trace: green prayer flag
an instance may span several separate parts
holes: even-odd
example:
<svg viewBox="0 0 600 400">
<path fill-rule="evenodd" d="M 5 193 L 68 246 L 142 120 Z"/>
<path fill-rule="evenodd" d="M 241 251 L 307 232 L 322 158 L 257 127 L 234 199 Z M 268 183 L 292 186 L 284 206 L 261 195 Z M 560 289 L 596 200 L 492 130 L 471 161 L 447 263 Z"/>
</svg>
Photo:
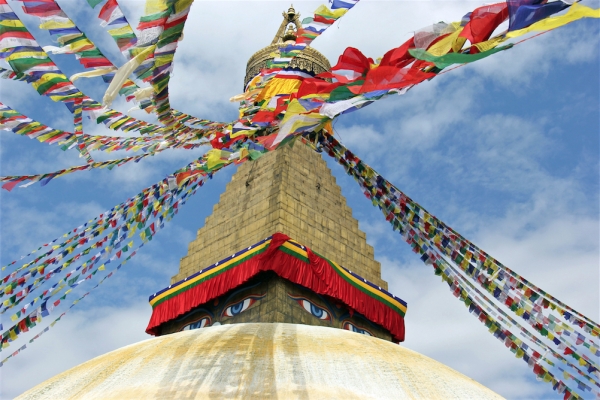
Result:
<svg viewBox="0 0 600 400">
<path fill-rule="evenodd" d="M 435 56 L 423 49 L 408 49 L 409 53 L 414 57 L 418 59 L 434 63 L 436 67 L 442 69 L 454 64 L 465 64 L 479 60 L 501 51 L 511 48 L 514 45 L 510 44 L 509 45 L 497 47 L 490 50 L 474 54 L 454 53 L 450 53 L 440 56 Z"/>
<path fill-rule="evenodd" d="M 104 0 L 87 0 L 88 4 L 93 8 L 95 8 L 98 4 L 102 2 Z"/>
</svg>

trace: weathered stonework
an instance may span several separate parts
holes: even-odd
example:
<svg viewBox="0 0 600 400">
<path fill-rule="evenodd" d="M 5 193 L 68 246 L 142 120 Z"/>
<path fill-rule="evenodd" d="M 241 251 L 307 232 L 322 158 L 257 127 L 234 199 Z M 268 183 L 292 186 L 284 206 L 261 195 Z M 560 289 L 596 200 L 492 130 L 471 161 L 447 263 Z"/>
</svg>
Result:
<svg viewBox="0 0 600 400">
<path fill-rule="evenodd" d="M 206 218 L 204 227 L 198 230 L 196 239 L 190 243 L 187 255 L 181 259 L 179 273 L 172 277 L 172 284 L 224 258 L 277 232 L 282 232 L 321 255 L 346 267 L 387 290 L 387 283 L 381 279 L 381 266 L 375 261 L 373 248 L 367 244 L 365 233 L 361 231 L 336 182 L 325 162 L 320 155 L 298 141 L 293 147 L 286 146 L 240 166 L 210 216 Z"/>
</svg>

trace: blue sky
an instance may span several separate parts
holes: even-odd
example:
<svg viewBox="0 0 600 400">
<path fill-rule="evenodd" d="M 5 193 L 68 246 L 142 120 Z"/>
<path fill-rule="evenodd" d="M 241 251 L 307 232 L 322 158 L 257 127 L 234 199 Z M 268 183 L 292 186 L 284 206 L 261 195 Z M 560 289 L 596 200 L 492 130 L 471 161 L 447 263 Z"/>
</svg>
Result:
<svg viewBox="0 0 600 400">
<path fill-rule="evenodd" d="M 339 140 L 415 200 L 501 262 L 592 319 L 599 320 L 599 148 L 600 118 L 599 21 L 585 20 L 563 27 L 473 64 L 457 69 L 420 85 L 403 96 L 394 96 L 338 119 L 334 126 Z M 222 170 L 183 207 L 177 217 L 119 273 L 103 284 L 38 341 L 0 369 L 2 398 L 11 398 L 47 378 L 105 352 L 148 338 L 144 332 L 150 313 L 147 296 L 168 284 L 196 231 L 203 224 L 235 170 L 234 166 Z M 453 367 L 508 398 L 556 398 L 548 384 L 537 382 L 525 363 L 517 359 L 478 322 L 390 228 L 356 185 L 335 163 L 328 163 L 380 262 L 391 292 L 408 302 L 406 346 Z M 195 1 L 177 52 L 171 90 L 173 108 L 204 118 L 227 121 L 236 118 L 236 106 L 227 99 L 241 92 L 246 61 L 252 53 L 270 42 L 289 3 L 274 1 Z M 113 169 L 79 173 L 49 183 L 0 193 L 0 259 L 3 265 L 94 217 L 202 154 L 203 150 L 165 152 L 140 163 Z M 405 41 L 413 31 L 439 21 L 452 22 L 484 2 L 420 1 L 363 1 L 312 44 L 334 63 L 345 48 L 352 45 L 374 59 Z M 84 163 L 75 154 L 0 130 L 1 175 L 41 173 Z M 25 83 L 4 81 L 0 83 L 0 101 L 33 118 L 56 128 L 72 130 L 72 119 L 65 107 L 40 96 Z M 63 0 L 58 3 L 102 46 L 117 64 L 124 62 L 111 38 L 98 26 L 93 10 Z M 77 81 L 88 95 L 100 99 L 106 87 L 99 78 Z M 141 16 L 143 1 L 121 1 L 131 22 Z M 53 57 L 67 75 L 82 70 L 67 55 Z M 294 2 L 297 11 L 308 17 L 320 2 Z M 85 133 L 114 134 L 85 119 Z M 124 154 L 91 154 L 99 159 L 118 158 Z M 124 113 L 131 107 L 119 99 L 114 106 Z M 43 31 L 38 37 L 42 45 L 53 44 Z M 38 25 L 34 18 L 23 17 L 30 28 Z M 599 2 L 583 1 L 596 9 Z M 141 111 L 132 116 L 146 118 Z M 9 1 L 15 10 L 20 3 Z"/>
</svg>

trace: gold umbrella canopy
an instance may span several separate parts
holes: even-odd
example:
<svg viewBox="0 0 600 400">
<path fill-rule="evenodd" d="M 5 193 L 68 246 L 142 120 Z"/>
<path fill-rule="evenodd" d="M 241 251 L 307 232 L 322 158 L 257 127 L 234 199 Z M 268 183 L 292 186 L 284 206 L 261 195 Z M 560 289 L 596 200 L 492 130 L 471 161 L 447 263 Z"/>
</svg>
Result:
<svg viewBox="0 0 600 400">
<path fill-rule="evenodd" d="M 253 54 L 247 62 L 246 73 L 244 80 L 244 90 L 250 80 L 258 74 L 260 70 L 266 68 L 268 62 L 279 56 L 280 52 L 280 46 L 296 39 L 296 32 L 301 29 L 300 18 L 300 14 L 296 12 L 294 8 L 290 7 L 287 12 L 282 13 L 283 19 L 277 32 L 270 45 L 267 46 Z M 329 70 L 331 66 L 327 58 L 318 51 L 309 46 L 306 49 L 292 60 L 289 65 L 290 67 L 297 68 L 314 76 L 318 74 Z"/>
</svg>

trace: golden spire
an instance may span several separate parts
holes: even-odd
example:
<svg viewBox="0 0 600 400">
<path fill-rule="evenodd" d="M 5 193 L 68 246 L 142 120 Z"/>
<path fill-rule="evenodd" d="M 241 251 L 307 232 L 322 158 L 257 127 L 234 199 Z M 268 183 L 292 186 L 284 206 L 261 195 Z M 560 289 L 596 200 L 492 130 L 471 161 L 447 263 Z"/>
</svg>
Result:
<svg viewBox="0 0 600 400">
<path fill-rule="evenodd" d="M 296 13 L 295 9 L 294 9 L 292 4 L 288 10 L 287 13 L 285 12 L 282 13 L 283 19 L 277 32 L 271 43 L 272 44 L 276 44 L 282 40 L 284 36 L 285 27 L 289 24 L 294 24 L 297 29 L 301 29 L 300 13 Z M 294 38 L 295 40 L 295 33 Z"/>
<path fill-rule="evenodd" d="M 297 37 L 296 32 L 296 30 L 294 29 L 294 25 L 290 24 L 285 34 L 282 38 L 282 40 L 284 43 L 288 41 L 294 41 L 294 43 Z"/>
<path fill-rule="evenodd" d="M 292 5 L 287 11 L 282 13 L 283 19 L 277 32 L 270 45 L 264 48 L 259 50 L 251 56 L 247 63 L 246 72 L 244 79 L 244 90 L 246 90 L 247 85 L 250 80 L 260 73 L 261 69 L 267 68 L 269 63 L 279 51 L 284 42 L 289 41 L 296 41 L 299 31 L 302 27 L 300 19 L 300 13 L 297 13 Z M 293 58 L 289 65 L 290 67 L 299 69 L 313 75 L 328 71 L 331 67 L 326 57 L 310 46 L 306 46 L 304 50 Z"/>
</svg>

